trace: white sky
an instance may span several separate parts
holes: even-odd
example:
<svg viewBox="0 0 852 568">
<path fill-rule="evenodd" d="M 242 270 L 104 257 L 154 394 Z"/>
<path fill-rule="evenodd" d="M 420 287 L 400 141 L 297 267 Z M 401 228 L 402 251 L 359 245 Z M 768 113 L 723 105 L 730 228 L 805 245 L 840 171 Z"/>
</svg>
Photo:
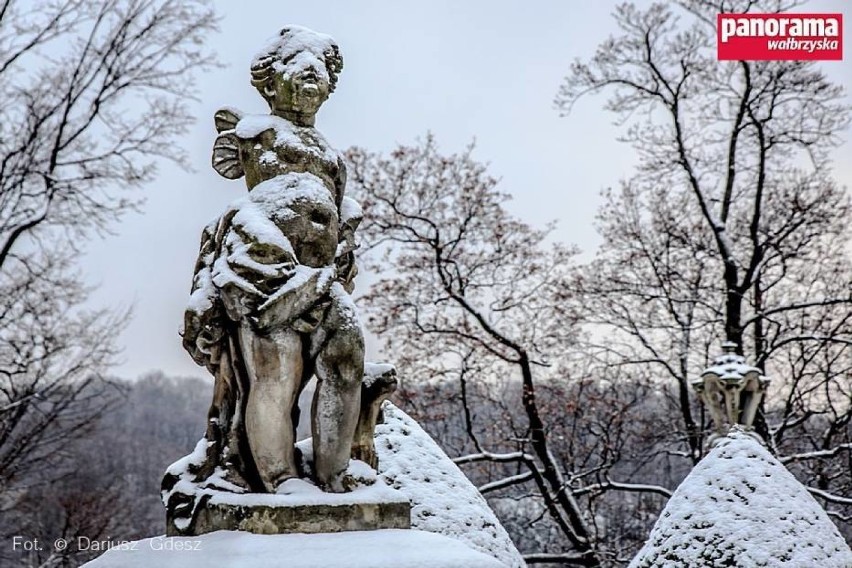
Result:
<svg viewBox="0 0 852 568">
<path fill-rule="evenodd" d="M 191 173 L 164 163 L 158 180 L 146 188 L 147 202 L 143 214 L 128 216 L 115 229 L 115 236 L 91 243 L 81 268 L 97 288 L 91 305 L 134 306 L 134 317 L 120 338 L 125 360 L 115 373 L 128 379 L 157 368 L 174 375 L 206 375 L 184 352 L 177 334 L 189 289 L 201 228 L 246 191 L 243 180 L 229 181 L 218 176 L 209 165 L 214 136 L 213 113 L 226 104 L 251 112 L 267 112 L 266 105 L 249 83 L 249 61 L 266 39 L 291 22 L 333 35 L 340 45 L 345 64 L 337 89 L 318 115 L 317 126 L 339 150 L 356 144 L 375 151 L 387 151 L 399 143 L 410 143 L 431 129 L 443 151 L 457 151 L 476 138 L 476 159 L 491 163 L 491 173 L 502 178 L 501 188 L 515 196 L 509 209 L 535 226 L 558 218 L 558 238 L 592 252 L 598 242 L 593 226 L 600 190 L 629 175 L 633 163 L 630 148 L 618 142 L 612 116 L 601 110 L 603 98 L 587 98 L 577 105 L 570 117 L 560 119 L 551 102 L 573 58 L 589 58 L 600 41 L 616 31 L 611 16 L 614 0 L 513 2 L 505 0 L 434 0 L 427 2 L 372 0 L 312 2 L 308 0 L 217 0 L 222 32 L 209 40 L 226 67 L 206 73 L 199 81 L 200 102 L 192 107 L 199 121 L 182 141 L 197 171 Z M 844 61 L 824 64 L 833 78 L 852 90 L 851 37 L 847 29 Z M 852 23 L 852 6 L 842 0 L 819 0 L 808 6 L 808 12 L 842 12 L 848 28 Z M 837 178 L 852 186 L 850 143 L 838 153 Z M 360 285 L 371 277 L 361 273 Z"/>
</svg>

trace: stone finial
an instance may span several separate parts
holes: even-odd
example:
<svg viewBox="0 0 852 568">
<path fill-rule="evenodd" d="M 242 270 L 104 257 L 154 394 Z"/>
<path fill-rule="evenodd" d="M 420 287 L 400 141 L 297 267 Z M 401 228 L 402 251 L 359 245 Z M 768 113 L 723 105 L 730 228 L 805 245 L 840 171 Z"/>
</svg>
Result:
<svg viewBox="0 0 852 568">
<path fill-rule="evenodd" d="M 736 354 L 737 344 L 729 341 L 722 344 L 723 354 L 716 358 L 711 366 L 705 369 L 699 378 L 692 381 L 692 385 L 711 415 L 717 434 L 724 434 L 733 426 L 738 425 L 746 430 L 751 429 L 759 405 L 770 381 L 764 376 L 759 368 L 748 365 L 744 356 Z"/>
</svg>

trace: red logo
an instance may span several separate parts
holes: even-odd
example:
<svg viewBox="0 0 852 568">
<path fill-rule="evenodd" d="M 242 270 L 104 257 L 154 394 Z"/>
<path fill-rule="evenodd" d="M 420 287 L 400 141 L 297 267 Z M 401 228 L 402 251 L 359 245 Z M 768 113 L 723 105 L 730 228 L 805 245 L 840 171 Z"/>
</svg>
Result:
<svg viewBox="0 0 852 568">
<path fill-rule="evenodd" d="M 717 14 L 717 52 L 719 60 L 842 60 L 843 52 L 843 21 L 842 14 Z"/>
</svg>

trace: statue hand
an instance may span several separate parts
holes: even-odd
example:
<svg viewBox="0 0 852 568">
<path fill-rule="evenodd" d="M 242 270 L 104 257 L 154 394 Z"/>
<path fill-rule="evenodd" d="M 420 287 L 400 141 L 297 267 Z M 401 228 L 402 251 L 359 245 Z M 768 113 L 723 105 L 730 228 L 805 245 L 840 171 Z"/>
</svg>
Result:
<svg viewBox="0 0 852 568">
<path fill-rule="evenodd" d="M 334 266 L 319 268 L 313 268 L 301 265 L 295 268 L 293 275 L 282 287 L 270 295 L 269 299 L 259 306 L 256 315 L 251 318 L 256 327 L 262 330 L 286 326 L 327 297 L 336 277 L 336 270 Z"/>
</svg>

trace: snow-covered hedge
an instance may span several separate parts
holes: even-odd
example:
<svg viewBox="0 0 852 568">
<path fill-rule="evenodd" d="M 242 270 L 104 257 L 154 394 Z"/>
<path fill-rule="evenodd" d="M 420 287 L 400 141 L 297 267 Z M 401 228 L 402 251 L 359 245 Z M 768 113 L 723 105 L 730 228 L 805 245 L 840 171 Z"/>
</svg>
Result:
<svg viewBox="0 0 852 568">
<path fill-rule="evenodd" d="M 630 568 L 717 567 L 852 568 L 852 552 L 828 516 L 803 485 L 756 440 L 743 432 L 735 431 L 719 442 L 686 478 L 669 501 L 654 527 L 646 544 L 632 562 Z"/>
<path fill-rule="evenodd" d="M 511 541 L 508 534 L 482 496 L 461 471 L 422 428 L 410 417 L 387 401 L 383 406 L 385 421 L 376 427 L 376 446 L 379 462 L 379 473 L 388 483 L 408 497 L 412 504 L 411 516 L 412 528 L 441 534 L 463 542 L 473 549 L 492 555 L 508 567 L 521 568 L 526 566 L 521 555 Z"/>
</svg>

